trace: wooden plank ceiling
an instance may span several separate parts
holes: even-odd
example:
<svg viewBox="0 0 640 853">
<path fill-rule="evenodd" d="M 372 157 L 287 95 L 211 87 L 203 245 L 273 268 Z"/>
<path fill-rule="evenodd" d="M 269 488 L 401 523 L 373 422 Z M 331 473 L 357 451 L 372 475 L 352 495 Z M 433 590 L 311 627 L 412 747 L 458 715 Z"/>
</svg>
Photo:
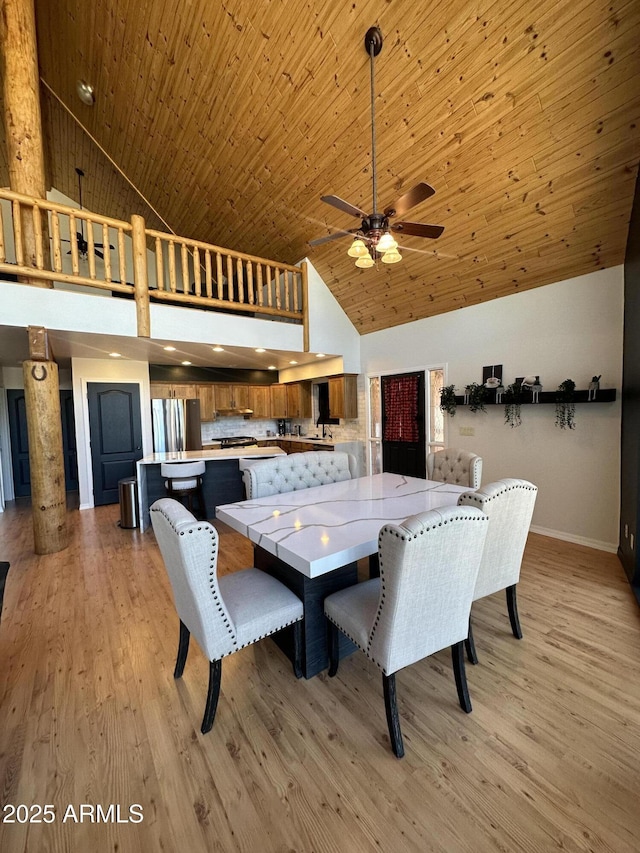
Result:
<svg viewBox="0 0 640 853">
<path fill-rule="evenodd" d="M 276 260 L 294 263 L 307 254 L 361 334 L 622 263 L 640 148 L 640 4 L 635 0 L 487 0 L 440 2 L 409 0 L 230 0 L 224 3 L 205 0 L 36 0 L 48 165 L 52 186 L 77 199 L 75 165 L 85 169 L 84 202 L 92 210 L 124 218 L 140 211 L 155 228 L 160 221 L 93 143 L 93 137 L 174 232 Z M 363 45 L 365 31 L 376 23 L 386 39 L 375 65 L 379 207 L 384 207 L 420 180 L 431 182 L 437 193 L 411 210 L 404 218 L 446 226 L 437 242 L 412 236 L 401 239 L 402 263 L 359 271 L 347 255 L 348 237 L 310 250 L 308 241 L 359 222 L 320 201 L 320 195 L 335 194 L 368 211 L 372 200 L 369 61 Z M 87 108 L 74 91 L 80 77 L 95 85 L 96 104 Z"/>
</svg>

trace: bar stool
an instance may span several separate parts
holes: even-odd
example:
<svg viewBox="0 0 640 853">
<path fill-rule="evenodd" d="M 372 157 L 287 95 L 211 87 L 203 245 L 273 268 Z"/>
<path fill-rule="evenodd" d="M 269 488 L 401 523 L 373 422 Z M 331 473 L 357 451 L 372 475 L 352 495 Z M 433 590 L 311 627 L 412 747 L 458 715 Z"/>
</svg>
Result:
<svg viewBox="0 0 640 853">
<path fill-rule="evenodd" d="M 207 516 L 203 492 L 202 479 L 206 469 L 205 461 L 198 461 L 187 463 L 161 463 L 161 475 L 165 480 L 165 486 L 168 496 L 184 502 L 186 498 L 186 505 L 190 512 L 196 514 L 193 508 L 193 497 L 197 497 L 199 516 L 201 520 L 207 520 Z"/>
</svg>

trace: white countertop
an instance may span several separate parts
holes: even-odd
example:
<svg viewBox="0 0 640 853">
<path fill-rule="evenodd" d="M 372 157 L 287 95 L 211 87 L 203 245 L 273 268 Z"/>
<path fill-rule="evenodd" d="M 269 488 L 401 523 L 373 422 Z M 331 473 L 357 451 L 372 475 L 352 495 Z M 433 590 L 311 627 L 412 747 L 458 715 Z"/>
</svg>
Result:
<svg viewBox="0 0 640 853">
<path fill-rule="evenodd" d="M 466 487 L 392 474 L 384 473 L 216 507 L 216 517 L 308 577 L 315 577 L 377 552 L 378 531 L 387 522 L 401 522 L 411 515 L 444 506 L 455 505 L 460 494 L 471 490 Z"/>
<path fill-rule="evenodd" d="M 248 447 L 238 447 L 222 449 L 208 449 L 158 453 L 154 453 L 139 460 L 138 464 L 145 465 L 162 463 L 162 462 L 212 461 L 228 459 L 243 459 L 251 457 L 261 458 L 279 455 L 285 455 L 281 449 L 276 447 L 262 447 L 250 446 Z"/>
</svg>

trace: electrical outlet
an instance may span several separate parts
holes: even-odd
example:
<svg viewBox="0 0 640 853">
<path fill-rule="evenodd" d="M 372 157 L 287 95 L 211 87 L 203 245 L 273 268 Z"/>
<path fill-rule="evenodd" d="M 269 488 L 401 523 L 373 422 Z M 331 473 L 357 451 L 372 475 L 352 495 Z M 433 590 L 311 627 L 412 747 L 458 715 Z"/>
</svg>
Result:
<svg viewBox="0 0 640 853">
<path fill-rule="evenodd" d="M 459 435 L 469 436 L 473 436 L 475 435 L 475 431 L 474 427 L 460 427 L 459 430 Z"/>
<path fill-rule="evenodd" d="M 624 527 L 624 534 L 625 538 L 628 538 L 629 534 L 628 524 L 625 524 Z"/>
</svg>

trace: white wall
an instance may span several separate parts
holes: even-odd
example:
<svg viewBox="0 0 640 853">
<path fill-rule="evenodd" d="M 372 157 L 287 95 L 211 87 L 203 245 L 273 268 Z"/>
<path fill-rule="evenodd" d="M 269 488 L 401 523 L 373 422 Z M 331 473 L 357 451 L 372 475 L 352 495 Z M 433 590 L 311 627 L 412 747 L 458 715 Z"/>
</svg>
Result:
<svg viewBox="0 0 640 853">
<path fill-rule="evenodd" d="M 522 426 L 514 429 L 504 424 L 503 406 L 489 407 L 486 413 L 473 414 L 463 407 L 448 421 L 446 443 L 479 453 L 484 459 L 483 483 L 507 476 L 523 477 L 537 484 L 540 490 L 534 517 L 534 530 L 615 552 L 618 538 L 623 306 L 623 270 L 620 266 L 361 337 L 362 371 L 368 373 L 410 369 L 417 364 L 445 364 L 448 384 L 455 384 L 460 394 L 469 381 L 481 382 L 483 365 L 502 364 L 505 384 L 527 374 L 539 374 L 544 390 L 554 390 L 566 377 L 574 380 L 578 388 L 586 388 L 593 374 L 602 374 L 601 388 L 618 388 L 618 401 L 606 404 L 576 406 L 576 429 L 571 431 L 556 428 L 554 405 L 526 406 L 522 407 Z M 474 428 L 474 436 L 459 435 L 460 427 Z"/>
<path fill-rule="evenodd" d="M 137 383 L 140 387 L 140 396 L 143 442 L 143 456 L 152 453 L 152 432 L 149 375 L 149 371 L 147 362 L 75 358 L 72 362 L 74 412 L 78 453 L 78 473 L 80 510 L 94 507 L 91 456 L 89 441 L 89 418 L 87 392 L 87 384 L 92 382 Z"/>
</svg>

